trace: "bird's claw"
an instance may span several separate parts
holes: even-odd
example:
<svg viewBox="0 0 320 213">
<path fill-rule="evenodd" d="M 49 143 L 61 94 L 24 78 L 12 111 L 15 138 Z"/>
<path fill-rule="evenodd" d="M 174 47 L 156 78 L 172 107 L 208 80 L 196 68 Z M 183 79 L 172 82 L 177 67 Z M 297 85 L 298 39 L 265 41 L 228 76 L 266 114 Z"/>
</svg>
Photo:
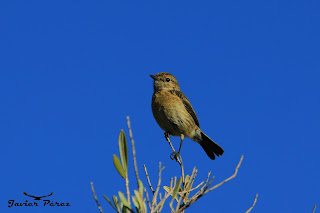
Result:
<svg viewBox="0 0 320 213">
<path fill-rule="evenodd" d="M 171 153 L 170 157 L 172 161 L 174 158 L 177 162 L 179 157 L 180 157 L 180 153 L 174 151 L 175 152 Z"/>
</svg>

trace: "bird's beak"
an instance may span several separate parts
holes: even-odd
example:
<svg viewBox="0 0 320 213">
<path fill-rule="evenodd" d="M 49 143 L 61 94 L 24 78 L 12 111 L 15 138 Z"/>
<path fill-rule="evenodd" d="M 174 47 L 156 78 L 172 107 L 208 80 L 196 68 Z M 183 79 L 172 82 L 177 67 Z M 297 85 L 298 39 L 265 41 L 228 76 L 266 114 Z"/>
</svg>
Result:
<svg viewBox="0 0 320 213">
<path fill-rule="evenodd" d="M 151 75 L 149 76 L 155 80 L 158 80 L 158 77 L 154 76 L 155 75 Z"/>
</svg>

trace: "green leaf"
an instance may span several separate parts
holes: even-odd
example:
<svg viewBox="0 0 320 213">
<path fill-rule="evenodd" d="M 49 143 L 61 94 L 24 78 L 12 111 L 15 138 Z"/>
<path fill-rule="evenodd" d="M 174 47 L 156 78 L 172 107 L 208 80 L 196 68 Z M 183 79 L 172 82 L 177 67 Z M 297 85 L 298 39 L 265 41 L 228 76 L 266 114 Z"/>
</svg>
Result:
<svg viewBox="0 0 320 213">
<path fill-rule="evenodd" d="M 138 211 L 139 212 L 140 212 L 140 208 L 138 200 L 135 196 L 132 196 L 132 199 L 135 206 Z"/>
<path fill-rule="evenodd" d="M 164 190 L 167 192 L 171 191 L 169 190 L 171 189 L 167 186 L 163 186 Z"/>
<path fill-rule="evenodd" d="M 137 190 L 134 190 L 134 193 L 138 202 L 140 207 L 144 205 L 142 204 L 143 202 L 139 193 Z"/>
<path fill-rule="evenodd" d="M 147 212 L 147 209 L 146 198 L 144 198 L 144 203 L 143 201 L 144 204 L 145 212 Z"/>
<path fill-rule="evenodd" d="M 145 200 L 146 202 L 146 199 L 143 199 L 141 196 L 139 191 L 135 190 L 134 191 L 135 195 L 140 208 L 138 209 L 141 211 L 143 207 L 146 213 L 147 212 Z"/>
<path fill-rule="evenodd" d="M 113 157 L 113 161 L 114 165 L 121 177 L 125 179 L 125 170 L 124 170 L 118 157 L 114 154 Z"/>
<path fill-rule="evenodd" d="M 125 134 L 123 130 L 121 130 L 119 136 L 118 142 L 119 144 L 119 148 L 121 160 L 121 162 L 125 172 L 127 173 L 128 166 L 127 168 L 128 162 L 128 155 L 127 144 Z"/>
<path fill-rule="evenodd" d="M 171 188 L 167 186 L 163 186 L 164 190 L 169 193 L 170 189 Z M 178 200 L 177 196 L 176 198 L 175 198 L 177 202 Z"/>
<path fill-rule="evenodd" d="M 185 179 L 185 183 L 184 183 L 187 189 L 188 187 L 189 189 L 189 184 L 191 180 L 189 175 L 186 175 Z"/>
<path fill-rule="evenodd" d="M 130 212 L 134 212 L 134 211 L 130 209 L 125 206 L 123 206 L 122 211 L 122 213 L 128 213 L 128 209 Z"/>
<path fill-rule="evenodd" d="M 114 205 L 115 205 L 119 213 L 120 213 L 120 207 L 118 201 L 118 197 L 114 195 L 113 198 Z"/>
<path fill-rule="evenodd" d="M 143 197 L 143 193 L 144 187 L 142 182 L 139 178 L 138 180 L 138 184 L 139 192 L 141 195 L 141 197 Z"/>
<path fill-rule="evenodd" d="M 124 206 L 123 205 L 122 212 L 123 213 L 128 213 L 127 208 Z"/>
<path fill-rule="evenodd" d="M 123 213 L 124 207 L 124 206 L 122 202 L 120 200 L 120 208 L 122 211 Z"/>
<path fill-rule="evenodd" d="M 109 198 L 104 195 L 103 196 L 113 208 L 116 212 L 117 211 L 116 207 L 115 207 L 109 199 Z"/>
<path fill-rule="evenodd" d="M 131 210 L 132 210 L 131 206 L 130 205 L 126 199 L 123 193 L 119 191 L 119 193 L 118 191 L 119 197 L 124 206 Z"/>
<path fill-rule="evenodd" d="M 182 180 L 182 177 L 180 177 L 176 184 L 176 185 L 173 191 L 171 203 L 169 204 L 173 204 L 172 203 L 176 197 L 178 192 L 179 191 Z"/>
</svg>

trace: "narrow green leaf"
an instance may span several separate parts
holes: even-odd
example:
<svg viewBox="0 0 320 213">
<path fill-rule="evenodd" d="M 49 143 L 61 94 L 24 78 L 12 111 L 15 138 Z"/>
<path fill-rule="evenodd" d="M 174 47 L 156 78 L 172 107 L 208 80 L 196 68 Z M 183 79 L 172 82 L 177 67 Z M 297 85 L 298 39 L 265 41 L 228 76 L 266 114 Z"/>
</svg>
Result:
<svg viewBox="0 0 320 213">
<path fill-rule="evenodd" d="M 142 201 L 141 196 L 137 190 L 134 190 L 134 193 L 139 204 L 140 208 L 143 207 L 143 199 Z"/>
<path fill-rule="evenodd" d="M 171 189 L 167 186 L 163 186 L 164 190 L 167 192 L 171 191 L 169 190 Z"/>
<path fill-rule="evenodd" d="M 145 212 L 147 212 L 147 207 L 146 198 L 144 198 L 144 203 L 143 201 L 144 205 Z"/>
<path fill-rule="evenodd" d="M 133 210 L 128 208 L 125 206 L 123 206 L 122 211 L 122 213 L 128 213 L 128 209 L 130 212 L 135 212 Z"/>
<path fill-rule="evenodd" d="M 182 177 L 180 177 L 176 184 L 176 185 L 173 191 L 171 203 L 172 205 L 172 203 L 176 197 L 178 192 L 179 191 L 182 180 Z"/>
<path fill-rule="evenodd" d="M 138 211 L 139 213 L 140 209 L 139 203 L 136 197 L 134 196 L 132 196 L 132 198 L 134 205 Z"/>
<path fill-rule="evenodd" d="M 189 184 L 191 180 L 189 175 L 186 175 L 185 179 L 185 183 L 184 183 L 187 189 L 188 187 L 189 189 Z"/>
<path fill-rule="evenodd" d="M 124 206 L 122 202 L 121 201 L 120 199 L 120 208 L 122 211 L 123 213 Z"/>
<path fill-rule="evenodd" d="M 164 190 L 169 193 L 170 189 L 171 188 L 167 186 L 163 186 Z M 175 198 L 177 202 L 178 200 L 177 196 L 176 198 Z"/>
<path fill-rule="evenodd" d="M 114 195 L 113 198 L 114 205 L 115 205 L 118 211 L 118 213 L 122 212 L 120 211 L 120 207 L 118 201 L 118 197 Z"/>
<path fill-rule="evenodd" d="M 114 165 L 121 177 L 125 179 L 125 170 L 124 170 L 118 157 L 114 154 L 113 157 L 113 161 Z"/>
<path fill-rule="evenodd" d="M 128 166 L 127 168 L 128 162 L 128 155 L 127 144 L 125 134 L 123 130 L 121 130 L 119 136 L 118 142 L 119 144 L 119 148 L 121 160 L 122 165 L 125 171 L 127 172 Z"/>
<path fill-rule="evenodd" d="M 123 205 L 122 212 L 123 213 L 127 213 L 127 208 L 124 206 Z"/>
<path fill-rule="evenodd" d="M 144 187 L 142 182 L 139 178 L 138 183 L 139 192 L 141 195 L 141 197 L 143 197 L 143 193 Z"/>
<path fill-rule="evenodd" d="M 109 198 L 104 195 L 103 196 L 113 208 L 116 212 L 117 211 L 116 207 L 115 207 L 109 199 Z"/>
<path fill-rule="evenodd" d="M 119 197 L 124 206 L 128 208 L 128 209 L 132 209 L 130 205 L 126 199 L 123 193 L 119 191 L 119 193 L 118 191 Z"/>
<path fill-rule="evenodd" d="M 139 210 L 141 211 L 142 209 L 146 210 L 144 211 L 147 212 L 146 205 L 146 199 L 143 199 L 141 196 L 139 191 L 135 190 L 134 191 L 135 195 L 140 207 Z"/>
</svg>

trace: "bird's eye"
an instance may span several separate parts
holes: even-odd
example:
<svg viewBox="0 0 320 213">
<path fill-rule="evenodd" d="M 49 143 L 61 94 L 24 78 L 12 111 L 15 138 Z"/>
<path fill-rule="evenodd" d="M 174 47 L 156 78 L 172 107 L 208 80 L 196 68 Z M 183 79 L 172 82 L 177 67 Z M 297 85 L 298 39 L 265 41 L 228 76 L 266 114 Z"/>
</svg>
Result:
<svg viewBox="0 0 320 213">
<path fill-rule="evenodd" d="M 166 78 L 166 81 L 169 82 L 170 80 L 170 78 Z"/>
</svg>

